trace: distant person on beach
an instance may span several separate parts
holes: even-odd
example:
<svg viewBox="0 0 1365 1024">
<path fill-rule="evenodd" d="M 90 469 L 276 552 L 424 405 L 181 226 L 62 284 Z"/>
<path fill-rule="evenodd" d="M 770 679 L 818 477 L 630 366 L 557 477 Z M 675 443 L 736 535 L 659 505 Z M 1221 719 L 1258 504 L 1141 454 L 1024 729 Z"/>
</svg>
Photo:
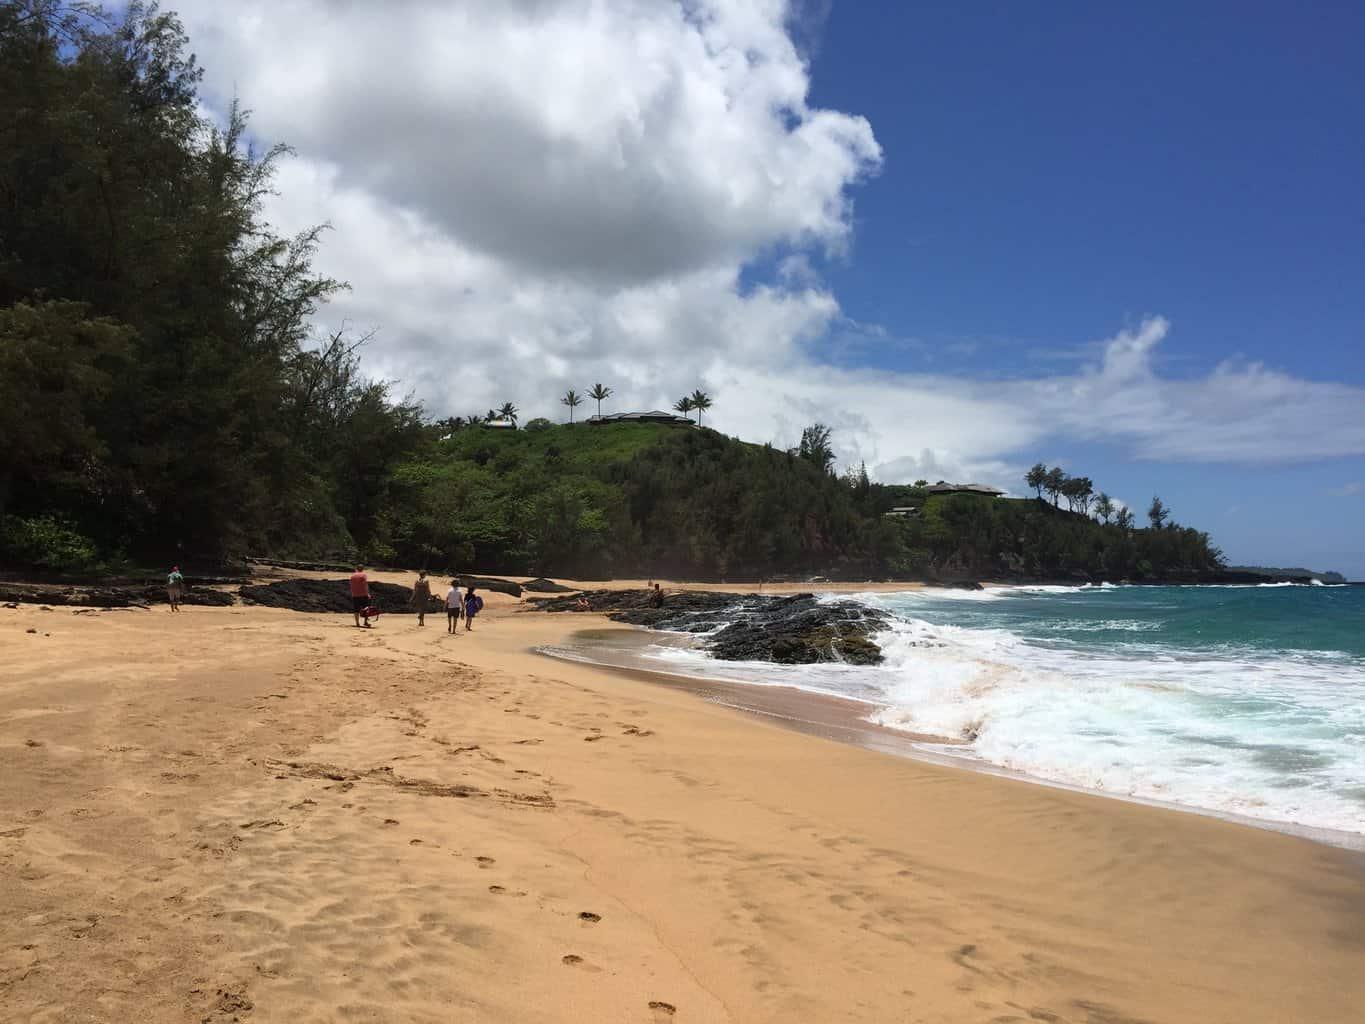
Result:
<svg viewBox="0 0 1365 1024">
<path fill-rule="evenodd" d="M 654 608 L 662 608 L 664 604 L 664 597 L 659 584 L 655 582 L 650 598 L 650 605 Z"/>
<path fill-rule="evenodd" d="M 457 580 L 451 580 L 450 587 L 445 596 L 445 603 L 447 615 L 448 633 L 453 634 L 457 633 L 458 623 L 463 611 L 463 600 Z"/>
<path fill-rule="evenodd" d="M 174 565 L 167 577 L 167 593 L 171 611 L 178 612 L 184 597 L 185 584 L 184 578 L 179 569 L 178 565 Z"/>
<path fill-rule="evenodd" d="M 580 596 L 577 601 L 576 606 L 576 610 L 581 611 L 591 611 L 591 605 L 589 599 L 585 596 Z"/>
<path fill-rule="evenodd" d="M 471 631 L 474 618 L 483 608 L 483 599 L 476 594 L 475 587 L 471 584 L 468 588 L 464 600 L 464 608 L 466 631 Z"/>
<path fill-rule="evenodd" d="M 411 601 L 417 612 L 419 626 L 424 626 L 425 612 L 431 596 L 430 584 L 425 570 L 421 570 L 413 588 Z"/>
<path fill-rule="evenodd" d="M 369 617 L 368 613 L 371 603 L 370 591 L 367 577 L 362 566 L 357 565 L 355 571 L 350 577 L 350 592 L 352 599 L 356 627 L 361 627 L 361 619 L 364 618 L 364 628 L 370 628 Z"/>
</svg>

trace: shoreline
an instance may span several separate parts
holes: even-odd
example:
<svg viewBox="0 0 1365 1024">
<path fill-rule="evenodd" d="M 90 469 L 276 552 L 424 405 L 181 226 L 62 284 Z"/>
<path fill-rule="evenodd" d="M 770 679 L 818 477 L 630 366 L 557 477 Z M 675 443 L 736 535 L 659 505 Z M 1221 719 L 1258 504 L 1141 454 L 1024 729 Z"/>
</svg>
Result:
<svg viewBox="0 0 1365 1024">
<path fill-rule="evenodd" d="M 955 746 L 967 747 L 966 742 L 949 737 L 905 731 L 867 720 L 862 713 L 887 707 L 874 701 L 815 691 L 792 684 L 740 681 L 666 670 L 651 666 L 622 646 L 611 649 L 624 655 L 619 661 L 596 660 L 580 650 L 572 653 L 567 646 L 543 645 L 533 649 L 539 656 L 580 664 L 687 693 L 716 706 L 725 707 L 801 733 L 823 737 L 879 753 L 1068 792 L 1218 820 L 1235 825 L 1289 835 L 1365 855 L 1365 834 L 1264 818 L 1116 792 L 1031 775 L 950 750 Z M 592 639 L 587 635 L 612 633 L 639 638 L 641 643 L 686 635 L 616 623 L 594 614 L 603 624 L 573 631 L 568 639 Z"/>
<path fill-rule="evenodd" d="M 619 1020 L 692 1022 L 1052 1020 L 1058 1024 L 1353 1021 L 1365 992 L 1358 964 L 1365 923 L 1365 866 L 1360 855 L 1280 833 L 883 754 L 826 736 L 806 735 L 674 688 L 531 653 L 566 638 L 583 620 L 523 611 L 514 599 L 492 593 L 473 633 L 450 637 L 439 620 L 386 615 L 373 630 L 356 630 L 349 617 L 246 607 L 73 614 L 67 609 L 0 609 L 0 753 L 10 770 L 0 796 L 0 1012 L 6 1019 L 321 1023 L 338 1019 L 541 1022 Z"/>
</svg>

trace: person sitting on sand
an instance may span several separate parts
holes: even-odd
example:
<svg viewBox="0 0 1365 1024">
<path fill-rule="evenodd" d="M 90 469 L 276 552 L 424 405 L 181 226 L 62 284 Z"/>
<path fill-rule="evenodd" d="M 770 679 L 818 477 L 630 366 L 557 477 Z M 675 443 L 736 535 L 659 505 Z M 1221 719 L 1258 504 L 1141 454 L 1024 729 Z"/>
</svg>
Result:
<svg viewBox="0 0 1365 1024">
<path fill-rule="evenodd" d="M 450 587 L 445 596 L 445 603 L 447 614 L 448 633 L 453 634 L 457 633 L 458 622 L 461 617 L 463 609 L 463 599 L 459 589 L 458 580 L 451 580 Z"/>
<path fill-rule="evenodd" d="M 184 578 L 179 569 L 178 565 L 174 565 L 167 578 L 167 592 L 171 612 L 178 612 L 184 596 L 185 583 Z"/>
<path fill-rule="evenodd" d="M 350 578 L 350 592 L 352 599 L 356 627 L 361 627 L 361 619 L 364 618 L 364 628 L 370 628 L 368 611 L 371 604 L 371 599 L 368 579 L 361 565 L 357 565 L 354 572 Z"/>
<path fill-rule="evenodd" d="M 472 584 L 468 587 L 464 600 L 464 607 L 466 631 L 471 631 L 474 618 L 483 608 L 483 599 L 475 593 L 475 588 Z"/>
<path fill-rule="evenodd" d="M 431 596 L 430 585 L 425 570 L 420 570 L 418 578 L 413 587 L 411 602 L 416 610 L 419 626 L 424 626 L 425 612 Z"/>
</svg>

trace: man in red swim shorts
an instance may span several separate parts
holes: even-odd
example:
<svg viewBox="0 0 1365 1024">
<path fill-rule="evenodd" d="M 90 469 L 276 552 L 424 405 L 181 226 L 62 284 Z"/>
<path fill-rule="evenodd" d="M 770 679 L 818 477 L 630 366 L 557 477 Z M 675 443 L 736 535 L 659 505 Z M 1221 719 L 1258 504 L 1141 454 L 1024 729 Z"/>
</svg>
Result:
<svg viewBox="0 0 1365 1024">
<path fill-rule="evenodd" d="M 370 591 L 367 577 L 362 566 L 356 566 L 355 572 L 351 575 L 349 581 L 356 627 L 361 627 L 361 619 L 364 618 L 364 628 L 370 628 L 369 616 L 365 614 L 371 605 Z"/>
</svg>

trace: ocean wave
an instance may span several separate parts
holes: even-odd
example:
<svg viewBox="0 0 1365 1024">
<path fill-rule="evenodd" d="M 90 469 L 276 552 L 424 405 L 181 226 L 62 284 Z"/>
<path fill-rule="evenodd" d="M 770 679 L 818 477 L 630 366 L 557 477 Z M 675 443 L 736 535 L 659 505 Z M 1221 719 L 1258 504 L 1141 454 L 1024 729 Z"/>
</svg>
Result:
<svg viewBox="0 0 1365 1024">
<path fill-rule="evenodd" d="M 1250 817 L 1355 832 L 1365 832 L 1365 749 L 1365 670 L 1356 660 L 1244 651 L 1240 657 L 1146 650 L 1140 658 L 1037 646 L 1006 630 L 962 628 L 904 619 L 879 637 L 885 653 L 885 706 L 869 717 L 874 723 L 909 732 L 967 739 L 966 755 L 1003 768 L 1050 781 Z"/>
<path fill-rule="evenodd" d="M 1365 833 L 1365 672 L 1365 660 L 1340 651 L 1259 649 L 1248 643 L 1177 644 L 1180 614 L 1143 588 L 1136 599 L 1151 617 L 1076 614 L 1073 602 L 1067 616 L 1044 617 L 1046 594 L 1075 593 L 1078 588 L 1057 588 L 1036 593 L 1039 607 L 1001 604 L 1000 591 L 914 591 L 855 595 L 857 599 L 892 613 L 891 625 L 877 636 L 885 661 L 876 668 L 831 664 L 800 666 L 718 662 L 691 648 L 662 647 L 648 656 L 667 671 L 761 685 L 787 686 L 866 702 L 870 722 L 909 733 L 950 737 L 962 743 L 952 754 L 1050 782 L 1284 823 Z M 1132 640 L 1087 641 L 1105 633 L 1122 633 Z M 1105 603 L 1097 609 L 1140 607 Z M 947 605 L 944 600 L 985 603 Z"/>
</svg>

